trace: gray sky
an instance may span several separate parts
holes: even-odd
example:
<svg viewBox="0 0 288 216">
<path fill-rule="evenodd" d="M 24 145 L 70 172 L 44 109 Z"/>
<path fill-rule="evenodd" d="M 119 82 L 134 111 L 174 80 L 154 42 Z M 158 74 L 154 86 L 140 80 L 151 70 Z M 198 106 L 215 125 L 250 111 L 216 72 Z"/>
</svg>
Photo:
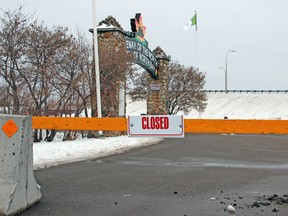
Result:
<svg viewBox="0 0 288 216">
<path fill-rule="evenodd" d="M 225 67 L 226 54 L 230 49 L 237 52 L 228 54 L 228 89 L 288 89 L 288 15 L 287 11 L 288 5 L 288 0 L 168 0 L 147 0 L 143 1 L 127 0 L 96 0 L 97 10 L 96 9 L 97 22 L 101 21 L 111 14 L 126 31 L 130 31 L 130 18 L 134 17 L 136 13 L 142 13 L 144 25 L 147 27 L 146 38 L 149 42 L 149 49 L 154 50 L 158 45 L 175 60 L 186 66 L 196 66 L 201 71 L 206 73 L 206 89 L 224 89 L 224 71 L 218 67 Z M 25 12 L 36 12 L 35 17 L 50 26 L 56 25 L 67 26 L 73 31 L 78 27 L 80 31 L 86 33 L 88 38 L 93 38 L 87 30 L 93 27 L 92 12 L 92 0 L 0 0 L 1 8 L 5 10 L 9 9 L 13 10 L 23 3 Z M 194 14 L 197 10 L 198 20 L 198 30 L 196 33 L 194 26 L 184 32 L 183 27 Z"/>
</svg>

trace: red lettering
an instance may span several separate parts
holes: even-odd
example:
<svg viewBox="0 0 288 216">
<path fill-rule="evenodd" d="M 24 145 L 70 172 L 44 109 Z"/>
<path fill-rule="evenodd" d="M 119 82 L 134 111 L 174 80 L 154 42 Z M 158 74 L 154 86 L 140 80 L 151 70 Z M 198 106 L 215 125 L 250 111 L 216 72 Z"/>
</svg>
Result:
<svg viewBox="0 0 288 216">
<path fill-rule="evenodd" d="M 167 117 L 142 117 L 142 129 L 168 129 L 169 127 L 169 118 Z"/>
<path fill-rule="evenodd" d="M 152 116 L 150 120 L 151 128 L 151 129 L 155 129 L 155 118 L 153 117 Z"/>
<path fill-rule="evenodd" d="M 155 128 L 158 129 L 159 129 L 160 125 L 159 124 L 159 117 L 156 117 L 155 120 L 156 121 L 155 124 Z"/>
<path fill-rule="evenodd" d="M 147 123 L 147 125 L 146 129 L 151 129 L 150 126 L 149 117 L 146 117 L 147 121 L 146 119 Z"/>
<path fill-rule="evenodd" d="M 142 117 L 142 129 L 146 129 L 147 127 L 147 121 L 146 117 Z"/>
<path fill-rule="evenodd" d="M 164 117 L 164 129 L 168 129 L 169 127 L 169 118 L 168 117 Z"/>
<path fill-rule="evenodd" d="M 163 129 L 163 118 L 165 117 L 160 117 L 160 129 Z"/>
</svg>

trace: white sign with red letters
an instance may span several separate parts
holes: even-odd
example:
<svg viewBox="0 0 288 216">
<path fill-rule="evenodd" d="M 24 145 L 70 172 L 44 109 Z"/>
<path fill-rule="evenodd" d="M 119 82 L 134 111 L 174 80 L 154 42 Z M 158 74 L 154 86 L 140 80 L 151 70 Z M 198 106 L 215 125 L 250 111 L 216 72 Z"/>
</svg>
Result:
<svg viewBox="0 0 288 216">
<path fill-rule="evenodd" d="M 128 116 L 128 136 L 136 136 L 140 137 L 147 136 L 151 136 L 173 138 L 184 138 L 184 120 L 183 116 L 177 115 L 143 115 L 139 116 Z"/>
</svg>

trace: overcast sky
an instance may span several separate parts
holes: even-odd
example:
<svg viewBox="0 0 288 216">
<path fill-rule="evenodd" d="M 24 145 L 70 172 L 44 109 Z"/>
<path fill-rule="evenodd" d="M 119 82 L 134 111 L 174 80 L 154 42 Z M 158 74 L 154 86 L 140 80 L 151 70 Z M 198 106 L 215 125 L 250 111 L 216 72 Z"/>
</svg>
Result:
<svg viewBox="0 0 288 216">
<path fill-rule="evenodd" d="M 96 14 L 98 22 L 111 15 L 115 18 L 126 31 L 130 31 L 130 18 L 134 17 L 136 13 L 142 13 L 144 25 L 147 27 L 146 38 L 149 42 L 149 49 L 154 50 L 158 45 L 175 60 L 186 66 L 193 66 L 206 73 L 206 89 L 224 89 L 224 70 L 218 67 L 225 67 L 226 53 L 230 50 L 237 51 L 228 54 L 228 89 L 288 89 L 288 15 L 287 11 L 288 5 L 288 0 L 168 0 L 147 0 L 143 1 L 127 0 L 96 0 L 97 9 Z M 20 5 L 25 5 L 24 10 L 29 13 L 36 12 L 35 17 L 43 21 L 49 26 L 57 25 L 68 26 L 70 30 L 75 32 L 76 26 L 92 40 L 88 29 L 93 27 L 92 12 L 92 0 L 0 0 L 0 7 L 5 10 L 9 9 L 13 10 Z M 198 20 L 198 30 L 196 33 L 194 26 L 184 32 L 183 27 L 194 14 L 197 10 Z"/>
</svg>

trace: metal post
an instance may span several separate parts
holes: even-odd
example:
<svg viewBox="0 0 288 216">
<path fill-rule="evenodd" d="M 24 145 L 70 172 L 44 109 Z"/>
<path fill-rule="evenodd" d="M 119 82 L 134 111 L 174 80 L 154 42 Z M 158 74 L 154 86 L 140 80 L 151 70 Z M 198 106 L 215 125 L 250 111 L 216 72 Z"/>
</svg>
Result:
<svg viewBox="0 0 288 216">
<path fill-rule="evenodd" d="M 226 78 L 226 69 L 222 67 L 218 67 L 224 71 L 224 75 Z M 226 88 L 225 90 L 226 83 L 225 85 L 226 81 L 224 81 L 224 86 L 225 92 L 226 94 Z M 226 80 L 226 79 L 225 78 L 225 80 Z"/>
<path fill-rule="evenodd" d="M 231 52 L 237 52 L 233 50 L 229 50 L 226 54 L 225 70 L 225 93 L 228 93 L 227 86 L 227 75 L 228 77 L 227 72 L 228 72 L 227 69 L 228 71 L 227 66 L 227 62 L 228 54 Z"/>
<path fill-rule="evenodd" d="M 97 117 L 100 118 L 102 117 L 101 101 L 100 84 L 100 77 L 99 66 L 98 47 L 98 37 L 97 30 L 96 11 L 96 0 L 92 0 L 93 14 L 93 30 L 94 48 L 94 59 L 95 63 L 96 81 L 96 88 L 97 106 Z"/>
<path fill-rule="evenodd" d="M 97 110 L 97 116 L 98 118 L 102 118 L 102 112 L 101 101 L 100 82 L 100 73 L 99 66 L 98 47 L 98 36 L 97 29 L 96 4 L 96 0 L 92 0 L 93 14 L 93 30 L 94 48 L 94 61 L 95 65 L 96 83 L 96 92 Z M 98 131 L 99 135 L 102 135 L 103 133 L 102 131 Z"/>
</svg>

